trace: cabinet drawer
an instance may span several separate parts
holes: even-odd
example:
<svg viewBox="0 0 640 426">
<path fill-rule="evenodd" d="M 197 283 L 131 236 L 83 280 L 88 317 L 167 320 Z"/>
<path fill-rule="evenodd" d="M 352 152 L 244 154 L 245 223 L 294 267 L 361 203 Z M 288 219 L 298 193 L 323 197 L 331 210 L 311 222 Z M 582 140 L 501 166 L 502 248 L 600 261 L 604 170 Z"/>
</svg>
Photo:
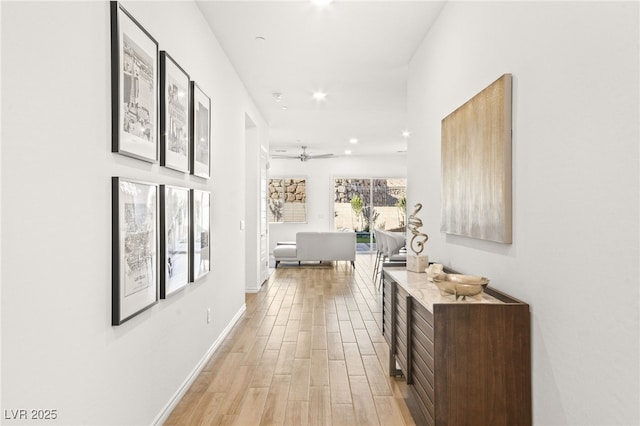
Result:
<svg viewBox="0 0 640 426">
<path fill-rule="evenodd" d="M 421 304 L 417 304 L 415 305 L 414 306 L 415 312 L 425 321 L 432 326 L 433 326 L 433 314 L 422 305 Z"/>
<path fill-rule="evenodd" d="M 407 346 L 407 335 L 406 331 L 407 329 L 406 324 L 398 319 L 397 323 L 396 324 L 396 337 L 398 341 L 402 341 L 403 342 L 405 347 Z"/>
<path fill-rule="evenodd" d="M 396 310 L 396 323 L 400 329 L 401 326 L 402 327 L 406 335 L 406 329 L 407 319 L 405 311 L 404 311 L 400 308 Z"/>
<path fill-rule="evenodd" d="M 384 321 L 383 319 L 382 333 L 387 339 L 387 340 L 391 338 L 391 332 L 392 330 L 391 325 L 391 321 L 387 319 L 385 319 Z"/>
<path fill-rule="evenodd" d="M 413 375 L 413 388 L 415 393 L 421 409 L 427 420 L 428 424 L 434 424 L 435 415 L 435 411 L 433 397 L 433 393 L 429 394 L 429 390 L 424 384 L 425 380 L 419 371 L 414 370 Z"/>
<path fill-rule="evenodd" d="M 384 291 L 383 296 L 383 304 L 390 304 L 392 299 L 391 293 L 391 289 L 389 287 L 389 289 Z"/>
<path fill-rule="evenodd" d="M 406 312 L 406 307 L 407 305 L 406 300 L 409 295 L 408 294 L 408 293 L 398 286 L 396 295 L 397 297 L 397 301 L 396 301 L 398 308 L 404 310 L 402 311 Z"/>
<path fill-rule="evenodd" d="M 383 307 L 383 320 L 386 322 L 391 323 L 392 316 L 391 311 L 391 306 L 385 304 Z"/>
<path fill-rule="evenodd" d="M 385 324 L 382 331 L 385 340 L 390 347 L 391 345 L 391 330 L 390 325 Z"/>
<path fill-rule="evenodd" d="M 412 317 L 413 323 L 426 336 L 432 341 L 433 339 L 433 315 L 422 306 L 417 303 L 413 305 L 412 313 Z"/>
<path fill-rule="evenodd" d="M 382 306 L 383 307 L 383 311 L 385 316 L 391 316 L 392 308 L 392 307 L 391 303 L 385 301 Z"/>
<path fill-rule="evenodd" d="M 406 352 L 397 351 L 399 352 L 396 354 L 396 358 L 399 364 L 400 364 L 400 368 L 405 376 L 406 376 L 407 368 L 407 363 Z"/>
<path fill-rule="evenodd" d="M 419 361 L 421 363 L 421 367 L 424 371 L 424 375 L 428 378 L 433 385 L 434 368 L 434 364 L 433 353 L 431 353 L 423 346 L 422 342 L 414 338 L 412 340 L 412 357 Z"/>
<path fill-rule="evenodd" d="M 398 332 L 396 335 L 396 342 L 397 350 L 398 352 L 402 351 L 405 355 L 406 357 L 407 349 L 407 339 L 406 335 L 402 332 Z"/>
<path fill-rule="evenodd" d="M 433 354 L 434 349 L 433 342 L 433 335 L 432 330 L 428 327 L 422 326 L 419 322 L 415 321 L 415 317 L 413 317 L 412 328 L 412 333 L 415 334 L 415 338 L 423 343 L 424 347 L 428 350 L 429 353 Z M 431 333 L 428 332 L 431 331 Z"/>
<path fill-rule="evenodd" d="M 406 305 L 406 299 L 399 299 L 396 305 L 396 313 L 398 320 L 402 319 L 400 320 L 406 321 L 407 316 Z M 403 303 L 401 303 L 401 300 L 402 300 Z"/>
<path fill-rule="evenodd" d="M 420 373 L 420 375 L 424 380 L 424 387 L 433 402 L 434 394 L 434 373 L 431 367 L 426 364 L 430 361 L 421 356 L 420 351 L 417 346 L 413 346 L 412 349 L 412 372 L 416 373 Z"/>
<path fill-rule="evenodd" d="M 392 301 L 392 297 L 391 286 L 386 284 L 383 288 L 382 301 L 383 306 L 390 306 L 390 305 Z"/>
<path fill-rule="evenodd" d="M 401 297 L 405 298 L 409 296 L 409 293 L 400 285 L 398 285 L 397 288 L 398 296 Z"/>
<path fill-rule="evenodd" d="M 388 334 L 390 338 L 391 337 L 391 333 L 392 327 L 391 320 L 384 320 L 383 323 L 383 334 L 387 335 Z"/>
</svg>

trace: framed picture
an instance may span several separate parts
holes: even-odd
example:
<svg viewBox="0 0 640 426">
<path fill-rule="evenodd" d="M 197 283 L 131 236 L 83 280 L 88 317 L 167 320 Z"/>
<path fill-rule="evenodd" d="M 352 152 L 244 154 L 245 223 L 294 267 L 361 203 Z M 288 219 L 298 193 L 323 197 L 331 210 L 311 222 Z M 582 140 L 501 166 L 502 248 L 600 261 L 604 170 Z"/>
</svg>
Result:
<svg viewBox="0 0 640 426">
<path fill-rule="evenodd" d="M 189 283 L 189 237 L 190 205 L 189 201 L 190 193 L 189 189 L 165 185 L 160 185 L 160 265 L 160 298 L 163 299 L 183 288 Z"/>
<path fill-rule="evenodd" d="M 112 85 L 112 151 L 153 163 L 158 162 L 158 43 L 118 2 L 112 1 L 110 5 L 111 9 L 111 75 Z"/>
<path fill-rule="evenodd" d="M 167 52 L 161 50 L 160 55 L 161 96 L 160 101 L 160 126 L 161 130 L 160 145 L 160 165 L 185 173 L 189 173 L 189 165 L 190 139 L 189 135 L 190 125 L 190 83 L 189 76 L 173 59 Z"/>
<path fill-rule="evenodd" d="M 211 102 L 209 98 L 199 87 L 194 81 L 191 82 L 192 104 L 192 124 L 191 135 L 192 139 L 191 166 L 191 172 L 193 175 L 205 178 L 210 178 L 210 145 L 211 123 Z"/>
<path fill-rule="evenodd" d="M 442 120 L 441 127 L 441 171 L 442 179 L 441 232 L 508 244 L 512 243 L 512 74 L 504 74 Z"/>
<path fill-rule="evenodd" d="M 191 199 L 192 229 L 191 238 L 192 258 L 191 279 L 194 283 L 210 271 L 210 192 L 191 189 Z"/>
<path fill-rule="evenodd" d="M 157 303 L 158 299 L 158 265 L 157 261 L 158 235 L 158 218 L 157 185 L 116 177 L 112 177 L 112 325 L 119 325 Z"/>
</svg>

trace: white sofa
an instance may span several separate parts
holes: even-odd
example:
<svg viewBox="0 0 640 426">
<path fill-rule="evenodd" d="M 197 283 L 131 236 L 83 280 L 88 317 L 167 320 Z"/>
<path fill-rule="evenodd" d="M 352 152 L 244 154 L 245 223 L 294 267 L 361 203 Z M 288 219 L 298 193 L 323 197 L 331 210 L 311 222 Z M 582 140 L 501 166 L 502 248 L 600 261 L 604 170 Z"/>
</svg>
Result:
<svg viewBox="0 0 640 426">
<path fill-rule="evenodd" d="M 356 250 L 356 232 L 298 232 L 296 235 L 296 243 L 278 243 L 273 251 L 276 269 L 280 261 L 296 261 L 299 263 L 303 261 L 350 261 L 353 267 L 355 267 Z"/>
</svg>

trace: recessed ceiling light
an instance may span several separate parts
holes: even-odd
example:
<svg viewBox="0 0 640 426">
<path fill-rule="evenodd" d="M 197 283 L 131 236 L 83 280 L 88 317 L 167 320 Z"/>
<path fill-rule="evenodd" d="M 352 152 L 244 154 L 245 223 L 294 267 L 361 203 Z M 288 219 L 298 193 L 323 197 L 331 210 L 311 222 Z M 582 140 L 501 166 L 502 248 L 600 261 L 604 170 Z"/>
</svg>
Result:
<svg viewBox="0 0 640 426">
<path fill-rule="evenodd" d="M 261 36 L 256 36 L 255 39 L 257 41 L 264 41 L 266 40 L 265 37 Z"/>
<path fill-rule="evenodd" d="M 348 141 L 352 144 L 356 144 L 358 143 L 358 139 L 356 138 L 352 138 Z"/>
<path fill-rule="evenodd" d="M 283 105 L 282 108 L 283 110 L 287 110 L 289 108 L 285 105 Z"/>
<path fill-rule="evenodd" d="M 351 155 L 352 153 L 352 151 L 350 150 L 345 150 L 344 153 L 346 155 Z"/>
<path fill-rule="evenodd" d="M 411 133 L 407 130 L 405 130 L 402 132 L 402 136 L 406 138 L 410 136 Z"/>
<path fill-rule="evenodd" d="M 327 94 L 321 91 L 317 91 L 313 93 L 313 98 L 318 101 L 322 101 L 322 100 L 326 99 Z"/>
<path fill-rule="evenodd" d="M 278 92 L 275 92 L 271 94 L 276 102 L 280 102 L 282 99 L 282 94 Z"/>
</svg>

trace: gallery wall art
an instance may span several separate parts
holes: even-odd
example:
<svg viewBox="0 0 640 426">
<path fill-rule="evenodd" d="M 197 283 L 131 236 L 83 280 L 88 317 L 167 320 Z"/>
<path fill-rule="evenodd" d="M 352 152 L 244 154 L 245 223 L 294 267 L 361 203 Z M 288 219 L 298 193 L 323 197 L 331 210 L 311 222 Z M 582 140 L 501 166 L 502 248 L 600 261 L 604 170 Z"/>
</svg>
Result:
<svg viewBox="0 0 640 426">
<path fill-rule="evenodd" d="M 210 192 L 192 189 L 191 194 L 192 233 L 191 234 L 192 260 L 192 266 L 191 281 L 195 282 L 210 271 Z"/>
<path fill-rule="evenodd" d="M 112 152 L 156 164 L 150 168 L 135 167 L 141 162 L 125 162 L 133 167 L 137 176 L 144 174 L 151 175 L 149 181 L 111 176 L 112 208 L 112 325 L 118 326 L 205 276 L 211 269 L 210 238 L 211 194 L 207 191 L 186 187 L 157 183 L 165 174 L 158 165 L 179 172 L 187 186 L 203 185 L 201 178 L 210 179 L 211 173 L 211 100 L 169 53 L 159 50 L 159 44 L 131 14 L 117 1 L 110 1 L 111 51 Z"/>
<path fill-rule="evenodd" d="M 160 119 L 161 128 L 160 165 L 185 173 L 189 173 L 190 143 L 190 83 L 189 76 L 173 59 L 167 52 L 161 50 L 160 63 L 161 86 Z"/>
<path fill-rule="evenodd" d="M 189 282 L 190 254 L 189 246 L 190 236 L 190 189 L 166 185 L 160 185 L 160 240 L 161 244 L 160 261 L 160 298 L 163 299 L 187 286 Z"/>
<path fill-rule="evenodd" d="M 158 302 L 158 188 L 155 184 L 117 177 L 112 177 L 112 325 L 119 325 L 152 306 Z"/>
<path fill-rule="evenodd" d="M 192 139 L 191 168 L 191 174 L 204 178 L 209 178 L 211 173 L 210 166 L 210 156 L 211 148 L 210 144 L 211 132 L 211 103 L 210 99 L 195 82 L 191 81 L 192 105 L 192 124 L 191 135 Z"/>
<path fill-rule="evenodd" d="M 112 91 L 112 151 L 153 163 L 158 162 L 158 56 L 158 42 L 117 2 L 111 2 L 111 57 Z"/>
<path fill-rule="evenodd" d="M 505 74 L 442 120 L 441 148 L 442 190 L 441 232 L 503 243 L 512 243 L 512 161 L 511 157 L 512 85 L 512 74 Z"/>
</svg>

